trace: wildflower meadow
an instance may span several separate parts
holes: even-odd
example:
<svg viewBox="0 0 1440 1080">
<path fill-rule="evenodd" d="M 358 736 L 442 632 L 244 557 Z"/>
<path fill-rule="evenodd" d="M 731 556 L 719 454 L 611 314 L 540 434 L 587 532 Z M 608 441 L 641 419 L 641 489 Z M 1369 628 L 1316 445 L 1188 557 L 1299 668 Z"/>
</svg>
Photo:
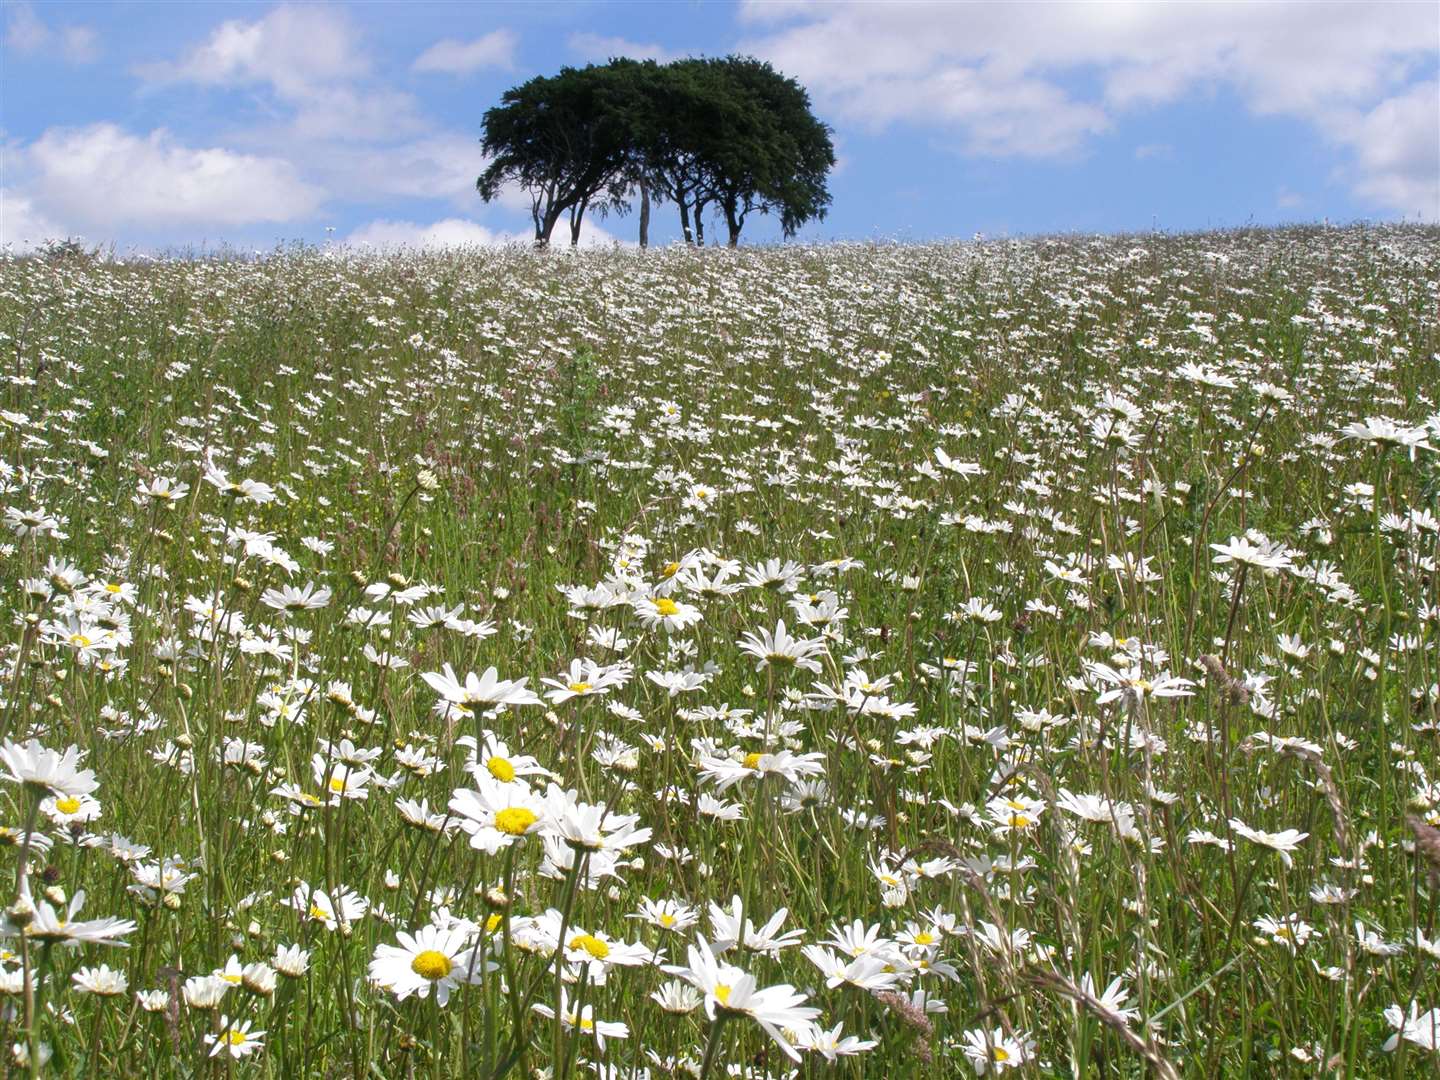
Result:
<svg viewBox="0 0 1440 1080">
<path fill-rule="evenodd" d="M 265 256 L 104 260 L 68 250 L 0 260 L 0 605 L 0 1054 L 13 1075 L 76 1077 L 570 1078 L 1435 1076 L 1440 1059 L 1440 231 L 1390 225 L 927 244 L 537 252 L 522 248 L 413 253 L 298 247 Z"/>
</svg>

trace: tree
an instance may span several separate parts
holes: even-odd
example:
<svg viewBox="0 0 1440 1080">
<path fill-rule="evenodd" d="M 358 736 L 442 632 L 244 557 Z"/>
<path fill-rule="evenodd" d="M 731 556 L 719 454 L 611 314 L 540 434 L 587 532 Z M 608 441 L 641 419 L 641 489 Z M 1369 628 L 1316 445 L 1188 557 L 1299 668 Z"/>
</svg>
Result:
<svg viewBox="0 0 1440 1080">
<path fill-rule="evenodd" d="M 517 183 L 531 194 L 536 245 L 546 245 L 560 216 L 569 215 L 572 245 L 576 243 L 586 211 L 627 213 L 629 192 L 639 190 L 641 245 L 647 244 L 651 202 L 669 200 L 678 206 L 685 242 L 703 244 L 707 209 L 717 207 L 727 224 L 729 246 L 736 246 L 748 215 L 777 213 L 784 236 L 792 236 L 806 221 L 823 218 L 831 201 L 825 180 L 835 161 L 830 129 L 813 116 L 806 90 L 762 61 L 734 56 L 723 59 L 688 59 L 666 65 L 622 59 L 534 79 L 510 91 L 484 116 L 484 150 L 493 159 L 476 186 L 488 202 L 508 183 Z"/>
<path fill-rule="evenodd" d="M 793 79 L 783 76 L 767 63 L 752 58 L 731 56 L 721 60 L 700 61 L 707 69 L 703 79 L 715 97 L 717 121 L 704 156 L 707 189 L 726 221 L 729 245 L 735 247 L 749 213 L 778 214 L 783 236 L 790 237 L 809 219 L 823 219 L 831 200 L 825 178 L 836 162 L 829 128 L 812 115 L 808 93 Z"/>
<path fill-rule="evenodd" d="M 678 205 L 685 241 L 704 244 L 705 209 L 714 204 L 726 220 L 729 246 L 737 245 L 746 218 L 754 212 L 779 214 L 783 234 L 789 238 L 808 220 L 823 218 L 831 201 L 825 179 L 835 161 L 830 129 L 813 116 L 806 90 L 762 61 L 734 56 L 721 59 L 687 59 L 648 71 L 638 94 L 648 104 L 631 130 L 637 156 L 651 190 Z"/>
<path fill-rule="evenodd" d="M 569 214 L 572 245 L 577 243 L 583 216 L 592 205 L 623 202 L 624 187 L 616 184 L 631 149 L 623 111 L 614 107 L 620 80 L 615 69 L 592 66 L 581 69 L 563 68 L 556 77 L 537 77 L 504 93 L 500 104 L 484 113 L 482 148 L 491 161 L 477 181 L 477 189 L 487 203 L 497 197 L 505 184 L 516 183 L 530 194 L 536 246 L 547 246 L 560 217 Z"/>
</svg>

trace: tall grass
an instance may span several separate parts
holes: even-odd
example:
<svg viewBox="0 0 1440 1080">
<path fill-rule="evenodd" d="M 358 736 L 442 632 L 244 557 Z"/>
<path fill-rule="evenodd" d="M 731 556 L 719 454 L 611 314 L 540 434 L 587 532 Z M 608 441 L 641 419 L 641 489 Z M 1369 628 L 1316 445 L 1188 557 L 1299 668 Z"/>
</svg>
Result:
<svg viewBox="0 0 1440 1080">
<path fill-rule="evenodd" d="M 296 251 L 253 262 L 12 259 L 0 263 L 5 641 L 0 688 L 4 825 L 16 873 L 6 904 L 0 1041 L 17 1071 L 70 1076 L 821 1076 L 1431 1075 L 1436 1066 L 1440 791 L 1440 507 L 1440 238 L 1432 228 L 1351 228 L 921 246 L 534 255 L 521 251 L 374 256 Z M 84 760 L 45 773 L 35 741 Z"/>
</svg>

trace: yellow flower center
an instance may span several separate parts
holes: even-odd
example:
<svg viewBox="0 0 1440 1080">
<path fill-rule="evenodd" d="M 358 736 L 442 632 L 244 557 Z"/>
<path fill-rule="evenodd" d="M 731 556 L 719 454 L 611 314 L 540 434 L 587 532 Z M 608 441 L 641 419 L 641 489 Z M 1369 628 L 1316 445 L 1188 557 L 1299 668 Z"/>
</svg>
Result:
<svg viewBox="0 0 1440 1080">
<path fill-rule="evenodd" d="M 106 591 L 113 594 L 120 594 L 123 590 L 123 586 L 119 583 L 107 583 L 105 586 Z"/>
<path fill-rule="evenodd" d="M 508 783 L 514 780 L 516 773 L 514 766 L 508 759 L 498 756 L 492 756 L 486 763 L 486 768 L 494 778 L 504 783 Z"/>
<path fill-rule="evenodd" d="M 662 575 L 667 578 L 672 577 L 680 570 L 680 562 L 672 562 L 666 564 L 662 571 Z"/>
<path fill-rule="evenodd" d="M 344 793 L 347 787 L 345 778 L 338 776 L 331 776 L 328 782 L 330 791 L 337 794 Z"/>
<path fill-rule="evenodd" d="M 232 985 L 240 985 L 243 977 L 239 974 L 230 974 L 223 972 L 219 972 L 218 975 L 222 980 Z"/>
<path fill-rule="evenodd" d="M 760 752 L 753 752 L 746 755 L 743 760 L 743 764 L 746 769 L 758 771 L 761 759 L 764 755 Z"/>
<path fill-rule="evenodd" d="M 1010 816 L 1010 825 L 1015 828 L 1020 829 L 1028 827 L 1031 823 L 1031 819 L 1020 814 Z"/>
<path fill-rule="evenodd" d="M 319 921 L 329 921 L 330 917 L 329 913 L 316 903 L 312 903 L 309 909 L 309 916 L 313 919 Z"/>
<path fill-rule="evenodd" d="M 584 681 L 568 683 L 568 688 L 573 694 L 582 695 L 588 693 L 592 690 L 592 684 Z"/>
<path fill-rule="evenodd" d="M 659 920 L 661 926 L 668 929 L 673 927 L 676 922 L 676 918 L 673 914 L 667 913 L 660 913 Z"/>
<path fill-rule="evenodd" d="M 679 610 L 677 603 L 666 596 L 654 601 L 656 610 L 659 615 L 663 617 L 672 617 L 678 614 Z"/>
<path fill-rule="evenodd" d="M 90 638 L 80 633 L 75 633 L 70 636 L 69 640 L 71 644 L 79 648 L 84 648 L 89 646 L 93 643 Z"/>
<path fill-rule="evenodd" d="M 247 1033 L 234 1029 L 230 1029 L 225 1036 L 226 1042 L 231 1046 L 241 1046 L 247 1042 Z"/>
<path fill-rule="evenodd" d="M 714 995 L 718 1002 L 723 1006 L 728 1006 L 728 1002 L 732 991 L 732 986 L 725 984 L 717 984 L 714 991 Z"/>
<path fill-rule="evenodd" d="M 423 950 L 414 957 L 411 964 L 412 971 L 424 978 L 433 981 L 446 977 L 452 969 L 453 965 L 451 959 L 442 952 L 435 950 Z"/>
<path fill-rule="evenodd" d="M 935 936 L 925 930 L 914 934 L 914 943 L 921 946 L 932 944 L 935 940 Z"/>
<path fill-rule="evenodd" d="M 1009 1060 L 1011 1055 L 1002 1046 L 994 1046 L 994 1059 L 998 1062 L 1005 1062 Z"/>
<path fill-rule="evenodd" d="M 486 933 L 492 933 L 502 925 L 503 919 L 502 915 L 498 913 L 493 913 L 488 916 L 485 926 Z"/>
<path fill-rule="evenodd" d="M 602 960 L 608 957 L 610 950 L 608 945 L 602 940 L 592 935 L 586 934 L 580 934 L 571 939 L 569 946 L 570 950 L 581 949 L 597 960 Z"/>
<path fill-rule="evenodd" d="M 72 796 L 65 796 L 56 799 L 55 804 L 56 810 L 63 814 L 69 815 L 77 813 L 81 809 L 82 803 L 80 799 Z"/>
<path fill-rule="evenodd" d="M 496 829 L 503 833 L 514 836 L 523 836 L 538 819 L 537 815 L 529 809 L 524 807 L 508 807 L 496 813 L 494 824 Z"/>
</svg>

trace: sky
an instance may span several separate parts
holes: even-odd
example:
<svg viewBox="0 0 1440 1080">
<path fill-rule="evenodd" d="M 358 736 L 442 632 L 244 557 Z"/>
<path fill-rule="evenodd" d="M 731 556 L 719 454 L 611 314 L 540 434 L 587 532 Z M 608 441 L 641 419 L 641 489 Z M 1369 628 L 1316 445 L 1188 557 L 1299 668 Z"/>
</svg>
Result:
<svg viewBox="0 0 1440 1080">
<path fill-rule="evenodd" d="M 816 115 L 832 127 L 837 151 L 828 216 L 801 229 L 798 241 L 935 239 L 1073 232 L 1175 231 L 1295 222 L 1440 221 L 1440 2 L 973 3 L 613 2 L 271 4 L 176 2 L 3 2 L 0 34 L 0 243 L 17 251 L 58 236 L 126 252 L 268 251 L 288 244 L 425 245 L 500 243 L 530 235 L 526 194 L 511 190 L 489 205 L 476 194 L 483 112 L 524 79 L 615 56 L 663 59 L 743 53 L 767 60 L 808 88 Z M 633 243 L 634 215 L 586 222 L 584 244 Z M 656 243 L 678 237 L 678 211 L 657 206 L 651 232 Z M 780 241 L 773 218 L 747 221 L 744 243 Z"/>
</svg>

